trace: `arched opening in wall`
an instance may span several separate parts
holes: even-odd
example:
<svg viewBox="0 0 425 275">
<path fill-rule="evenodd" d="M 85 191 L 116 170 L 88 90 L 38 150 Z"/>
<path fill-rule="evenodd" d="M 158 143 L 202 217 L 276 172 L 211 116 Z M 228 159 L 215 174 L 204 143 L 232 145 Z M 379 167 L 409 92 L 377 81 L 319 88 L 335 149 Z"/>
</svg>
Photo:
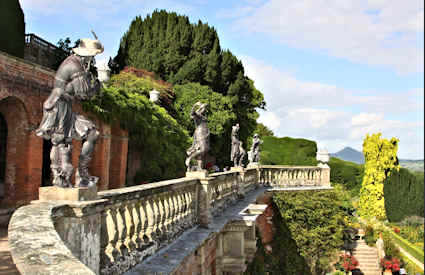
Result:
<svg viewBox="0 0 425 275">
<path fill-rule="evenodd" d="M 41 186 L 43 187 L 48 186 L 52 186 L 52 180 L 51 163 L 50 154 L 52 147 L 52 142 L 49 140 L 44 139 L 43 142 L 43 157 L 42 162 L 43 160 L 42 167 L 42 182 Z"/>
<path fill-rule="evenodd" d="M 3 198 L 4 196 L 5 177 L 6 173 L 6 158 L 7 138 L 7 124 L 5 119 L 1 113 L 0 114 L 0 198 Z"/>
</svg>

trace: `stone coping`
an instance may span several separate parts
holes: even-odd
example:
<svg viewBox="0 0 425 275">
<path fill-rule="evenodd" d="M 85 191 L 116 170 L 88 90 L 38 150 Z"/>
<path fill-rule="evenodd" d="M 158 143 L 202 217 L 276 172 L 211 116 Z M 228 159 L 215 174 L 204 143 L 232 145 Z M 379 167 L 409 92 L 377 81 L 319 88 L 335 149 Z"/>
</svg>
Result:
<svg viewBox="0 0 425 275">
<path fill-rule="evenodd" d="M 153 255 L 144 260 L 144 261 L 125 273 L 123 275 L 147 275 L 162 274 L 160 275 L 170 274 L 178 268 L 185 259 L 185 258 L 189 256 L 199 247 L 211 237 L 223 230 L 228 223 L 234 221 L 248 225 L 252 225 L 259 213 L 251 214 L 247 210 L 250 204 L 266 191 L 265 187 L 261 187 L 246 194 L 246 197 L 225 210 L 220 216 L 214 217 L 206 229 L 198 226 L 185 231 L 179 238 L 169 245 L 158 251 Z"/>
<path fill-rule="evenodd" d="M 74 256 L 62 240 L 56 230 L 54 224 L 52 217 L 54 211 L 67 205 L 63 202 L 41 202 L 21 207 L 16 210 L 10 221 L 9 225 L 8 234 L 10 250 L 15 264 L 20 273 L 24 275 L 54 275 L 58 274 L 65 275 L 96 275 L 93 271 L 82 263 Z"/>
<path fill-rule="evenodd" d="M 178 178 L 180 179 L 175 179 L 145 184 L 134 186 L 108 190 L 98 192 L 98 197 L 102 199 L 107 199 L 110 201 L 114 201 L 119 200 L 123 197 L 133 196 L 135 200 L 140 197 L 158 194 L 171 190 L 177 190 L 182 188 L 191 187 L 195 186 L 199 179 L 193 178 Z"/>
<path fill-rule="evenodd" d="M 267 190 L 267 192 L 271 192 L 290 191 L 316 191 L 331 190 L 335 189 L 333 187 L 325 186 L 289 186 L 287 187 L 283 186 L 279 187 L 278 185 L 273 185 L 272 187 Z"/>
<path fill-rule="evenodd" d="M 317 169 L 321 169 L 321 167 L 317 166 L 299 166 L 281 165 L 259 165 L 258 169 L 266 168 L 283 169 L 281 168 L 288 169 L 313 169 L 313 168 Z"/>
</svg>

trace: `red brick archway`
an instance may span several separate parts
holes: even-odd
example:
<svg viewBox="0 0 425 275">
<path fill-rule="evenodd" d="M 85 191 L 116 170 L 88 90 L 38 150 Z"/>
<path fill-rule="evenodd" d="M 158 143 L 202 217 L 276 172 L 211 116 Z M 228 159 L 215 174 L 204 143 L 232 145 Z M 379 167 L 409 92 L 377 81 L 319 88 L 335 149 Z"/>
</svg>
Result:
<svg viewBox="0 0 425 275">
<path fill-rule="evenodd" d="M 7 127 L 7 132 L 5 156 L 4 195 L 0 202 L 3 205 L 17 205 L 25 203 L 28 197 L 32 197 L 32 193 L 37 192 L 33 186 L 24 183 L 38 179 L 41 169 L 41 162 L 37 160 L 35 154 L 29 154 L 34 148 L 30 148 L 29 144 L 31 137 L 28 120 L 28 113 L 24 103 L 18 97 L 10 96 L 0 100 L 0 112 L 3 117 Z"/>
</svg>

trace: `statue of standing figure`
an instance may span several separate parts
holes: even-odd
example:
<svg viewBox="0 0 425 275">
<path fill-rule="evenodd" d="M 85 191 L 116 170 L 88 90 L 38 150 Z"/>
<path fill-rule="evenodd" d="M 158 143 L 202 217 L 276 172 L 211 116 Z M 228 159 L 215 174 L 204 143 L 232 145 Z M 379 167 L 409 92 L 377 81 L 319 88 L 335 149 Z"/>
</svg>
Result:
<svg viewBox="0 0 425 275">
<path fill-rule="evenodd" d="M 260 158 L 260 145 L 264 142 L 261 140 L 260 139 L 258 134 L 254 134 L 253 141 L 250 151 L 248 153 L 249 162 L 250 164 L 254 163 L 258 163 Z"/>
<path fill-rule="evenodd" d="M 52 174 L 53 174 L 53 185 L 61 187 L 73 187 L 71 180 L 74 170 L 71 162 L 72 142 L 73 139 L 84 140 L 75 177 L 75 187 L 89 187 L 95 185 L 99 178 L 94 176 L 90 176 L 88 170 L 88 166 L 91 159 L 95 143 L 99 136 L 99 132 L 96 128 L 95 124 L 84 116 L 75 114 L 72 109 L 72 103 L 75 99 L 82 100 L 88 100 L 100 92 L 100 81 L 90 72 L 90 68 L 94 60 L 94 56 L 104 51 L 103 46 L 93 32 L 96 39 L 81 39 L 78 47 L 72 49 L 74 53 L 65 59 L 59 67 L 55 75 L 54 86 L 50 95 L 43 105 L 43 117 L 41 123 L 36 131 L 36 135 L 52 141 L 52 148 L 50 153 Z"/>
<path fill-rule="evenodd" d="M 187 171 L 200 171 L 204 169 L 205 163 L 205 157 L 209 149 L 209 137 L 210 133 L 208 128 L 207 121 L 206 113 L 208 104 L 206 103 L 202 104 L 202 103 L 198 101 L 193 105 L 191 112 L 191 117 L 195 123 L 195 130 L 193 136 L 193 143 L 191 147 L 187 151 L 188 156 L 185 161 L 187 167 Z M 193 167 L 189 166 L 192 159 L 194 159 L 197 161 L 197 165 Z"/>
<path fill-rule="evenodd" d="M 243 166 L 243 161 L 246 155 L 246 151 L 243 148 L 243 143 L 239 140 L 238 136 L 238 132 L 240 128 L 239 124 L 235 124 L 237 125 L 232 126 L 231 141 L 231 161 L 233 161 L 234 165 L 234 167 L 239 166 Z"/>
</svg>

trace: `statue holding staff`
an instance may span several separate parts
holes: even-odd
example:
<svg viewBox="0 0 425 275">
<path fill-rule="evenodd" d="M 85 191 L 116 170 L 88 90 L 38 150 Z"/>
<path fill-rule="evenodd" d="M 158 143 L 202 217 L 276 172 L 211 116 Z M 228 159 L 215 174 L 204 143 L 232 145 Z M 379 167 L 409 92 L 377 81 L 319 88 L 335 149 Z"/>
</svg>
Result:
<svg viewBox="0 0 425 275">
<path fill-rule="evenodd" d="M 72 102 L 75 100 L 89 100 L 94 96 L 98 94 L 100 90 L 100 81 L 90 72 L 90 68 L 94 61 L 94 56 L 104 51 L 103 46 L 93 32 L 96 39 L 80 39 L 78 47 L 72 49 L 73 53 L 62 62 L 57 71 L 55 77 L 53 90 L 43 105 L 43 117 L 41 123 L 36 131 L 36 135 L 52 141 L 52 148 L 50 153 L 52 174 L 53 174 L 53 185 L 61 187 L 73 187 L 71 183 L 71 179 L 74 169 L 71 162 L 72 142 L 73 139 L 84 140 L 75 177 L 75 187 L 89 187 L 95 185 L 99 178 L 88 174 L 88 166 L 91 159 L 95 143 L 99 136 L 99 132 L 96 128 L 95 124 L 84 116 L 74 113 L 72 109 Z"/>
</svg>

